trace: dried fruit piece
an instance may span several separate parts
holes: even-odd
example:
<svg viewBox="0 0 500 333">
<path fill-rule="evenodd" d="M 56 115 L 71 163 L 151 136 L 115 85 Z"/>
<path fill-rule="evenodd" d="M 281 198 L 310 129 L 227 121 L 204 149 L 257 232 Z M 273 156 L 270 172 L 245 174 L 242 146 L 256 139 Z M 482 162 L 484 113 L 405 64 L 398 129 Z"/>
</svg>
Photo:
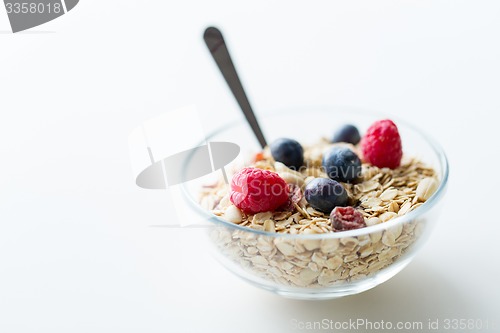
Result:
<svg viewBox="0 0 500 333">
<path fill-rule="evenodd" d="M 259 152 L 255 154 L 254 158 L 254 162 L 256 162 L 266 159 L 264 158 L 264 154 L 263 152 Z"/>
<path fill-rule="evenodd" d="M 294 184 L 288 184 L 289 193 L 289 197 L 288 201 L 286 201 L 284 205 L 281 206 L 278 210 L 288 211 L 292 212 L 295 208 L 294 204 L 298 204 L 302 198 L 302 192 L 299 186 L 298 186 Z"/>
<path fill-rule="evenodd" d="M 330 215 L 330 219 L 333 227 L 336 231 L 340 231 L 351 230 L 361 228 L 367 226 L 361 213 L 352 207 L 335 207 Z"/>
</svg>

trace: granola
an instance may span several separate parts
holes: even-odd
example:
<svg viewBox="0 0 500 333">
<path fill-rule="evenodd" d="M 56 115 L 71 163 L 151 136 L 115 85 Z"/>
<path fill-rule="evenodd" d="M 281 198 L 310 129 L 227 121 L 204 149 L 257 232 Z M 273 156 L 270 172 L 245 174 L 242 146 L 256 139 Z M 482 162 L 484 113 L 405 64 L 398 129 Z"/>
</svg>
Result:
<svg viewBox="0 0 500 333">
<path fill-rule="evenodd" d="M 439 183 L 435 170 L 414 157 L 404 156 L 399 168 L 393 169 L 377 167 L 363 162 L 361 176 L 357 183 L 341 183 L 346 190 L 349 198 L 349 203 L 362 213 L 368 226 L 387 221 L 410 212 L 418 207 L 434 193 Z M 300 199 L 293 203 L 291 210 L 252 214 L 247 215 L 240 211 L 229 201 L 229 188 L 222 178 L 217 184 L 203 188 L 200 201 L 206 209 L 231 222 L 259 230 L 264 230 L 264 222 L 268 220 L 274 223 L 274 231 L 268 222 L 266 231 L 295 234 L 301 233 L 310 228 L 317 233 L 333 232 L 328 215 L 313 208 L 299 193 L 295 195 Z M 299 172 L 288 168 L 282 163 L 274 161 L 268 149 L 265 149 L 261 159 L 250 166 L 276 172 L 288 183 L 301 188 L 311 180 L 318 177 L 329 178 L 321 167 L 322 152 L 334 146 L 343 146 L 347 144 L 333 144 L 324 139 L 318 143 L 304 148 L 305 163 L 307 167 L 303 168 Z M 354 150 L 358 149 L 354 146 L 350 146 Z"/>
<path fill-rule="evenodd" d="M 357 145 L 330 142 L 324 138 L 317 143 L 303 147 L 304 167 L 296 171 L 275 160 L 269 148 L 264 149 L 252 163 L 252 167 L 276 172 L 290 186 L 290 201 L 276 210 L 251 214 L 244 213 L 231 203 L 229 186 L 222 179 L 215 184 L 203 188 L 200 201 L 203 207 L 221 218 L 237 225 L 269 233 L 254 233 L 239 229 L 221 226 L 212 230 L 210 235 L 213 242 L 221 254 L 244 269 L 268 281 L 291 287 L 332 287 L 369 278 L 397 260 L 402 260 L 425 229 L 425 220 L 417 219 L 353 237 L 336 237 L 312 238 L 280 237 L 289 234 L 301 234 L 306 235 L 335 233 L 329 214 L 313 208 L 303 196 L 302 190 L 314 178 L 329 178 L 321 164 L 325 152 L 335 146 L 347 147 L 357 153 L 359 149 Z M 348 195 L 348 203 L 363 215 L 367 227 L 382 224 L 417 209 L 438 189 L 439 181 L 435 170 L 414 157 L 404 156 L 396 169 L 380 168 L 368 163 L 362 163 L 360 176 L 355 182 L 341 182 Z"/>
</svg>

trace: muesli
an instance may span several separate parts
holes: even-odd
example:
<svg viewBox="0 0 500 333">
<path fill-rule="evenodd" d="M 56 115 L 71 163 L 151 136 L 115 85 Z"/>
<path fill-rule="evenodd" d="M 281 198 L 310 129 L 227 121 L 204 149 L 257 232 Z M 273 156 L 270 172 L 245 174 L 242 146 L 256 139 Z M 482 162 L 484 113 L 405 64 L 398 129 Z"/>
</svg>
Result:
<svg viewBox="0 0 500 333">
<path fill-rule="evenodd" d="M 439 181 L 435 170 L 414 157 L 403 155 L 401 140 L 396 126 L 391 120 L 381 120 L 373 124 L 361 139 L 356 127 L 349 125 L 342 127 L 331 140 L 324 138 L 315 144 L 304 146 L 292 139 L 278 139 L 254 157 L 253 162 L 233 175 L 230 186 L 222 181 L 203 188 L 200 202 L 205 209 L 230 222 L 252 229 L 269 232 L 270 236 L 219 227 L 212 235 L 214 242 L 225 256 L 264 278 L 283 284 L 302 287 L 319 286 L 329 286 L 365 277 L 382 269 L 402 256 L 419 235 L 419 225 L 416 220 L 384 230 L 354 237 L 315 239 L 289 239 L 271 234 L 313 234 L 336 233 L 380 224 L 417 209 L 436 191 Z"/>
</svg>

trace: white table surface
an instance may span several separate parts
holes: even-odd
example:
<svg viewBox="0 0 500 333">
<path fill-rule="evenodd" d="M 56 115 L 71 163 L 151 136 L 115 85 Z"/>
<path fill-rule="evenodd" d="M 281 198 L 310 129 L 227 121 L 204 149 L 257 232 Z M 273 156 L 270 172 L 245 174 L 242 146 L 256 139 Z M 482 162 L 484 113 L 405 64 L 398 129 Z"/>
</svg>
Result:
<svg viewBox="0 0 500 333">
<path fill-rule="evenodd" d="M 281 332 L 314 330 L 294 330 L 293 321 L 348 320 L 423 322 L 425 332 L 429 320 L 472 319 L 499 326 L 498 311 L 500 304 L 498 189 L 498 136 L 500 76 L 500 2 L 490 1 L 286 1 L 252 1 L 253 5 L 217 1 L 149 2 L 125 0 L 82 1 L 70 14 L 24 33 L 10 34 L 5 10 L 0 12 L 0 332 Z M 242 117 L 205 49 L 200 34 L 209 23 L 222 28 L 255 109 L 261 114 L 270 109 L 301 105 L 348 105 L 384 111 L 398 116 L 428 131 L 442 144 L 450 159 L 451 177 L 441 219 L 427 245 L 404 271 L 384 284 L 359 295 L 331 301 L 316 302 L 288 300 L 253 287 L 226 272 L 197 245 L 198 230 L 152 228 L 168 220 L 171 206 L 166 192 L 142 190 L 134 185 L 127 142 L 130 131 L 144 120 L 184 105 L 196 104 L 202 112 L 207 131 L 226 121 Z"/>
</svg>

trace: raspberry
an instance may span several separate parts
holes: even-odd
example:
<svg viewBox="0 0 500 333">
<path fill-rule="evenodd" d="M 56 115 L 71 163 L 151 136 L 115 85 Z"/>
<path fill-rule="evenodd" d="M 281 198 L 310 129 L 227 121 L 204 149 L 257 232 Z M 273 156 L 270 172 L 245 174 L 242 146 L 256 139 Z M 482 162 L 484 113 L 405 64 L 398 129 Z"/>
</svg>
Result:
<svg viewBox="0 0 500 333">
<path fill-rule="evenodd" d="M 361 228 L 366 226 L 364 218 L 360 212 L 356 210 L 352 207 L 335 207 L 332 211 L 330 215 L 330 219 L 333 227 L 336 231 L 340 231 L 351 230 Z"/>
<path fill-rule="evenodd" d="M 361 141 L 361 150 L 365 161 L 380 168 L 387 167 L 393 169 L 399 167 L 402 156 L 402 148 L 401 139 L 396 125 L 390 120 L 379 120 L 372 124 L 368 129 Z"/>
<path fill-rule="evenodd" d="M 255 168 L 244 168 L 234 175 L 232 179 L 231 186 L 230 200 L 234 205 L 247 214 L 254 214 L 260 212 L 272 211 L 284 204 L 289 198 L 289 189 L 286 182 L 276 173 L 266 170 Z"/>
</svg>

